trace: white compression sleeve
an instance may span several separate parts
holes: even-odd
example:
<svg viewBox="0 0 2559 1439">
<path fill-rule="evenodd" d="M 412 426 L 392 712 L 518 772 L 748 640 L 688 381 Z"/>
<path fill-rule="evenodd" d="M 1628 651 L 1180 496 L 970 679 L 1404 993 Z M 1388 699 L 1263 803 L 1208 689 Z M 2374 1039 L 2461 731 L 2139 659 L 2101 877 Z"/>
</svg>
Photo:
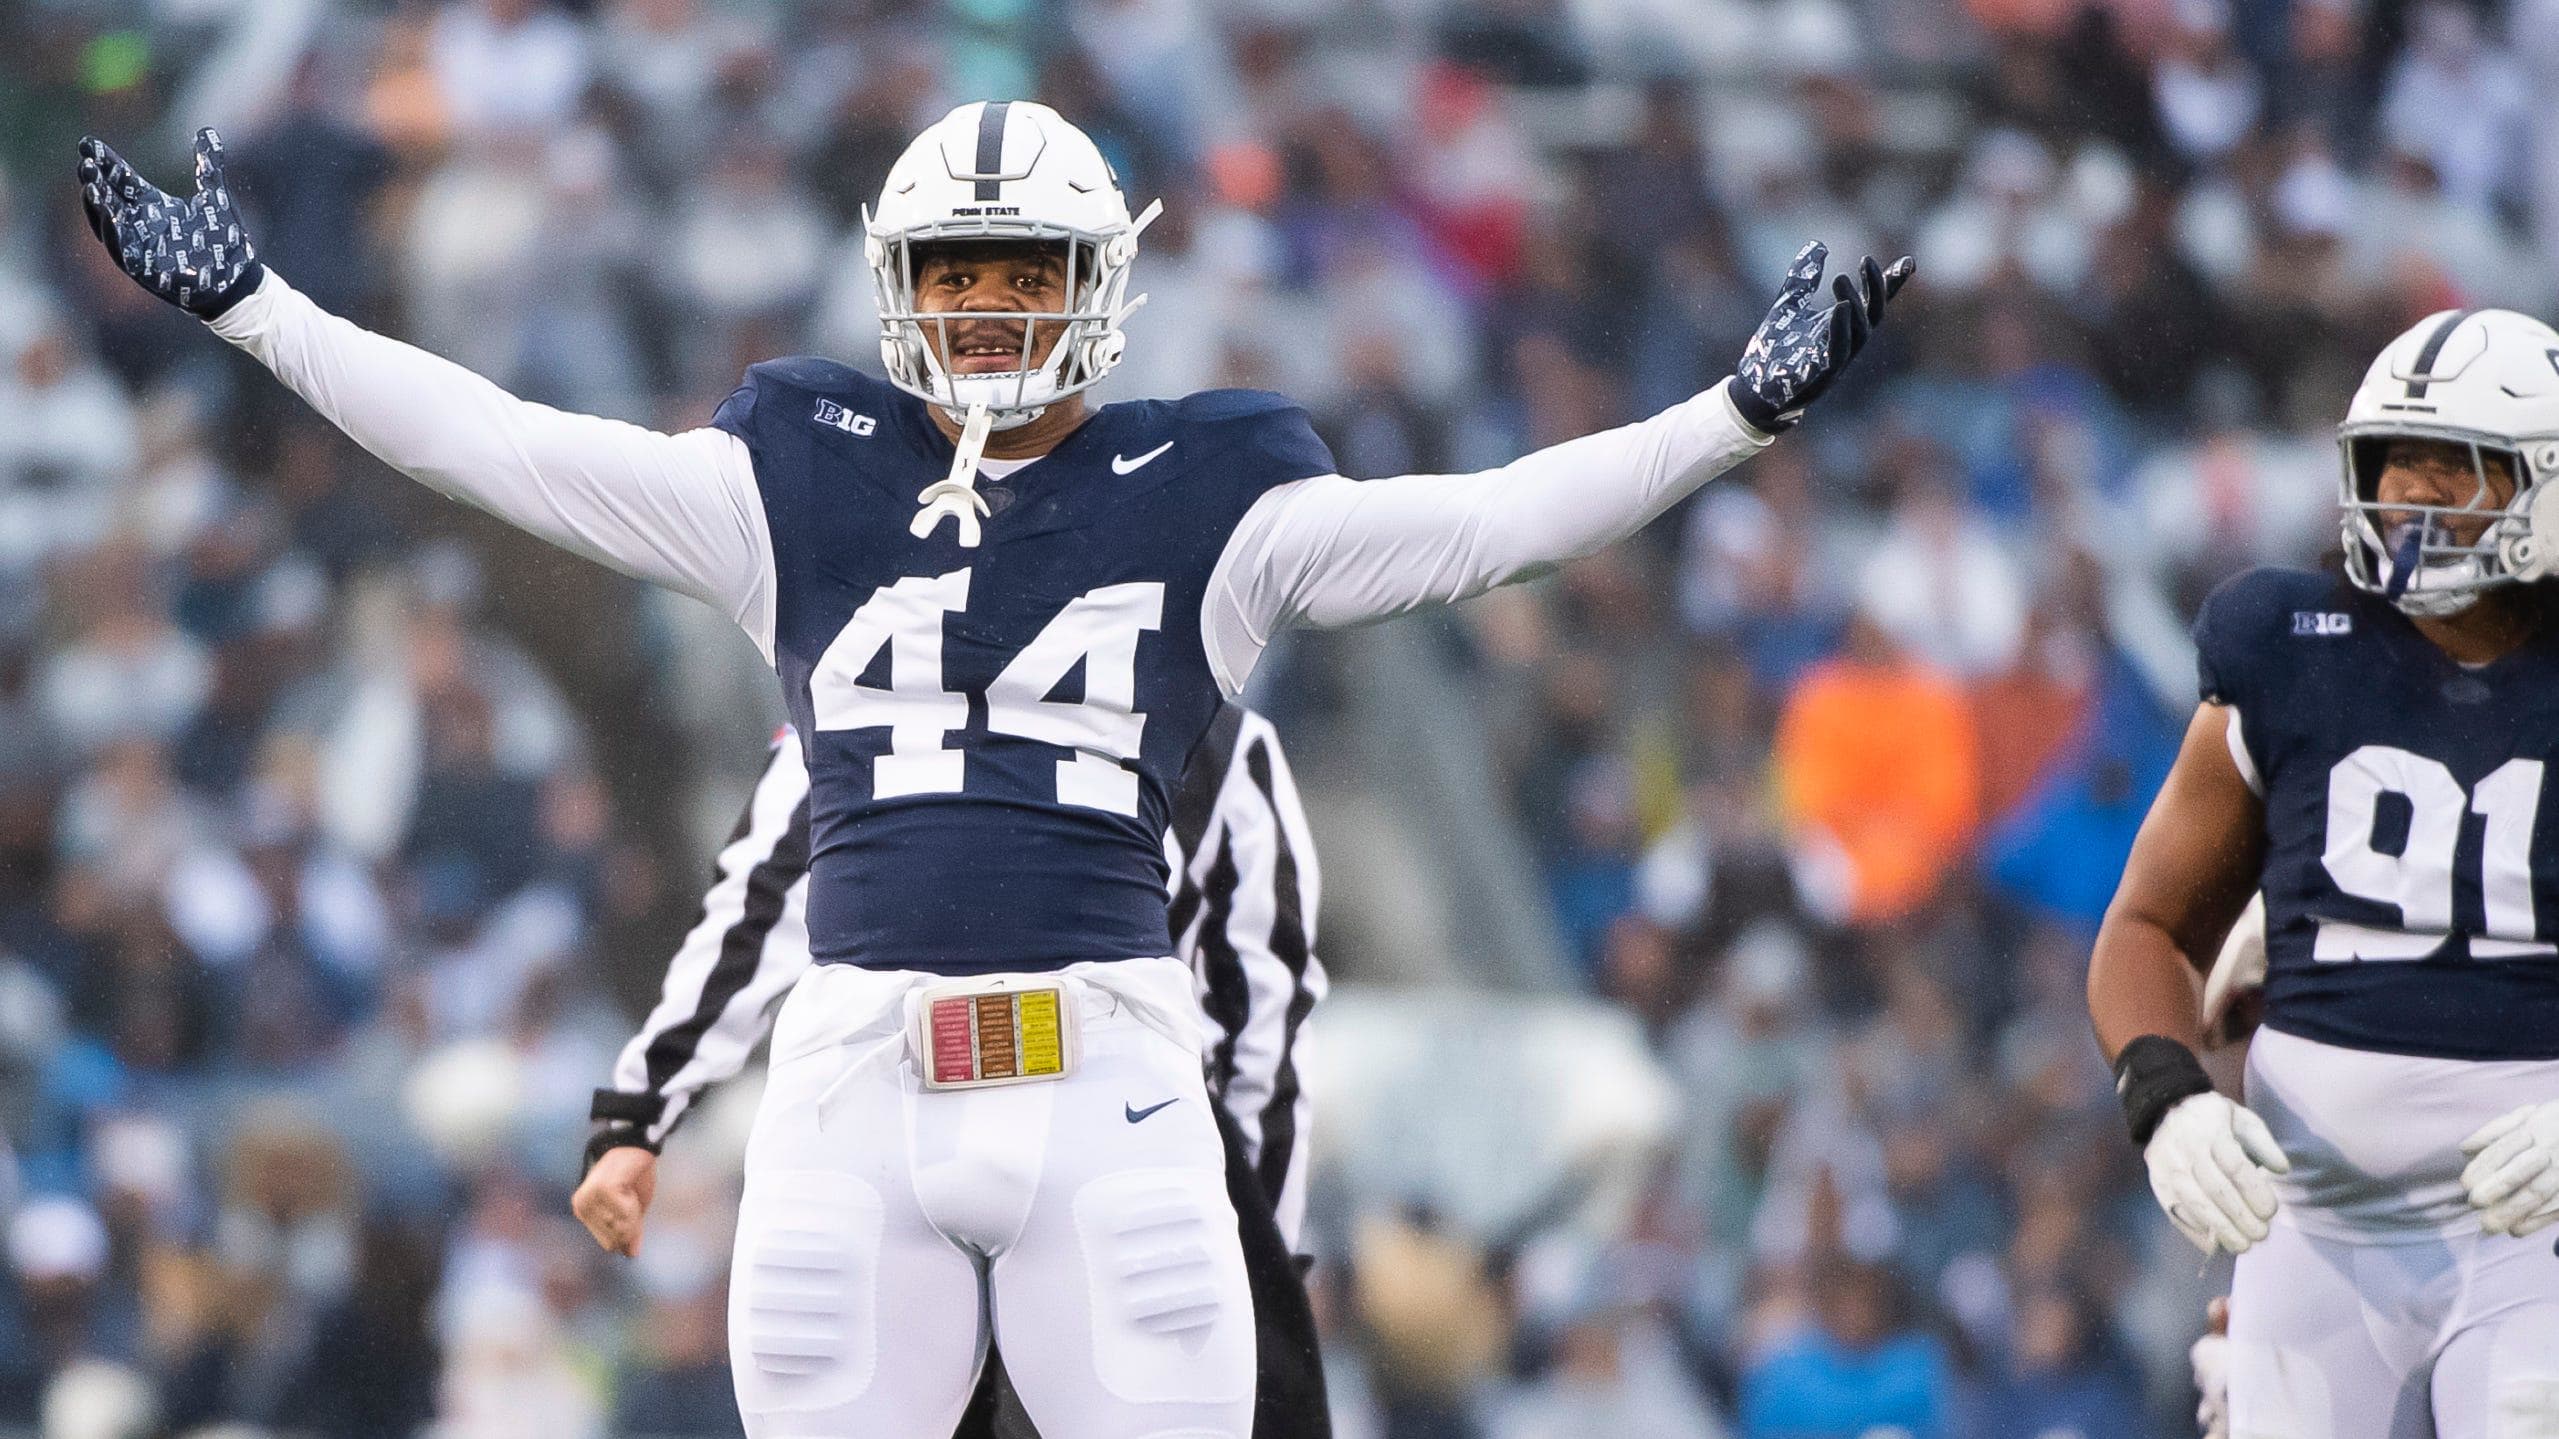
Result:
<svg viewBox="0 0 2559 1439">
<path fill-rule="evenodd" d="M 328 314 L 270 270 L 256 291 L 210 324 L 215 333 L 250 353 L 321 414 L 382 461 L 454 499 L 474 505 L 562 548 L 709 603 L 740 625 L 771 658 L 774 560 L 747 448 L 731 433 L 706 428 L 675 435 L 523 401 L 458 365 Z"/>
<path fill-rule="evenodd" d="M 1212 664 L 1229 693 L 1239 690 L 1271 637 L 1287 626 L 1340 627 L 1468 598 L 1596 552 L 1627 536 L 1770 441 L 1740 419 L 1721 384 L 1644 421 L 1549 447 L 1494 470 L 1468 475 L 1411 476 L 1369 481 L 1322 476 L 1275 487 L 1249 509 L 1221 555 L 1204 603 L 1203 632 Z"/>
</svg>

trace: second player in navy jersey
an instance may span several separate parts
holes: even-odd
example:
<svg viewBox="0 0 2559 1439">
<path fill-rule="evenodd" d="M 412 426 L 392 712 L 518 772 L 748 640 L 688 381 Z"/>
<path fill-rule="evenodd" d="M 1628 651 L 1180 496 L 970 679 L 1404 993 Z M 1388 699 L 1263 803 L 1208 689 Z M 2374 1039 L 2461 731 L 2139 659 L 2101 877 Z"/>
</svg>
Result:
<svg viewBox="0 0 2559 1439">
<path fill-rule="evenodd" d="M 2266 812 L 2259 886 L 2266 898 L 2267 1018 L 2278 1031 L 2360 1050 L 2474 1060 L 2559 1059 L 2559 867 L 2559 805 L 2543 805 L 2546 768 L 2559 758 L 2559 631 L 2541 627 L 2495 661 L 2467 666 L 2449 656 L 2389 601 L 2329 574 L 2260 569 L 2229 581 L 2205 604 L 2196 632 L 2203 698 L 2230 711 L 2234 762 Z"/>
<path fill-rule="evenodd" d="M 1338 474 L 1299 412 L 1273 396 L 1233 393 L 1087 408 L 1126 345 L 1132 270 L 1153 206 L 1135 213 L 1091 139 L 1040 104 L 967 104 L 924 131 L 893 166 L 866 227 L 888 384 L 822 359 L 760 364 L 706 427 L 672 435 L 524 403 L 461 369 L 327 314 L 257 262 L 206 133 L 193 195 L 163 194 L 97 141 L 83 142 L 79 178 L 92 225 L 125 273 L 253 355 L 326 417 L 391 466 L 554 543 L 715 606 L 773 662 L 805 745 L 811 783 L 810 926 L 816 960 L 777 1016 L 770 1081 L 749 1150 L 731 1296 L 733 1376 L 754 1437 L 947 1433 L 992 1335 L 1003 1343 L 1021 1399 L 1048 1439 L 1242 1436 L 1253 1408 L 1253 1322 L 1198 1055 L 1203 1015 L 1167 931 L 1162 850 L 1172 776 L 1280 630 L 1373 622 L 1542 574 L 1623 538 L 1790 427 L 1851 363 L 1911 268 L 1868 261 L 1824 291 L 1825 251 L 1807 246 L 1727 381 L 1642 422 L 1563 443 L 1488 472 L 1357 481 Z"/>
<path fill-rule="evenodd" d="M 2428 318 L 2374 361 L 2341 430 L 2343 574 L 2261 569 L 2230 580 L 2207 601 L 2196 627 L 2201 704 L 2099 934 L 2088 980 L 2091 1011 L 2162 1209 L 2196 1245 L 2238 1254 L 2226 1349 L 2229 1432 L 2275 1439 L 2471 1439 L 2559 1431 L 2559 1254 L 2534 1233 L 2559 1220 L 2559 812 L 2548 800 L 2549 769 L 2559 758 L 2559 626 L 2546 583 L 2559 522 L 2559 332 L 2517 313 L 2453 311 Z M 2264 1010 L 2247 1058 L 2245 1107 L 2216 1092 L 2193 1052 L 2203 1039 L 2195 979 L 2253 893 L 2263 896 Z"/>
</svg>

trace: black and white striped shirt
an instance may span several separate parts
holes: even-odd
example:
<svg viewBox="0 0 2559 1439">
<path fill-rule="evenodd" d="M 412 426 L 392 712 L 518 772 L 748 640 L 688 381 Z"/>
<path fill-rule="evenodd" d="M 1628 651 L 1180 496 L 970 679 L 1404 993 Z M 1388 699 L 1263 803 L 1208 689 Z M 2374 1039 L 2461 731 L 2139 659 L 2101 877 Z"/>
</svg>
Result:
<svg viewBox="0 0 2559 1439">
<path fill-rule="evenodd" d="M 1180 953 L 1193 967 L 1210 1043 L 1203 1057 L 1210 1089 L 1232 1116 L 1285 1234 L 1293 1244 L 1303 1215 L 1309 1100 L 1301 1081 L 1295 1040 L 1327 983 L 1313 944 L 1320 881 L 1311 836 L 1287 760 L 1267 719 L 1228 703 L 1188 760 L 1176 790 L 1165 848 L 1172 880 L 1168 919 Z M 811 963 L 805 916 L 809 843 L 808 778 L 798 737 L 785 728 L 717 865 L 699 917 L 669 963 L 659 1002 L 619 1055 L 610 1088 L 596 1093 L 594 1118 L 633 1127 L 653 1147 L 668 1135 L 705 1088 L 738 1072 L 765 1034 L 779 1001 Z"/>
</svg>

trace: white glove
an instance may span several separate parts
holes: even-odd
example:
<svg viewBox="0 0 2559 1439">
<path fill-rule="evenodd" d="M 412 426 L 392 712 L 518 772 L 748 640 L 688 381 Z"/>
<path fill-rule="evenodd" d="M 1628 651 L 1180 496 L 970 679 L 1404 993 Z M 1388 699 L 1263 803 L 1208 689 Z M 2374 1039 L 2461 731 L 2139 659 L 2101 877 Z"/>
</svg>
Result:
<svg viewBox="0 0 2559 1439">
<path fill-rule="evenodd" d="M 2178 1229 L 2208 1255 L 2217 1248 L 2238 1255 L 2266 1236 L 2278 1202 L 2268 1175 L 2289 1173 L 2289 1162 L 2259 1117 L 2216 1092 L 2203 1092 L 2179 1101 L 2161 1120 L 2144 1151 L 2151 1187 L 2160 1205 Z"/>
<path fill-rule="evenodd" d="M 2197 1339 L 2190 1349 L 2191 1374 L 2199 1396 L 2196 1418 L 2203 1439 L 2228 1439 L 2228 1338 L 2220 1333 L 2207 1333 Z"/>
<path fill-rule="evenodd" d="M 2481 1223 L 2484 1232 L 2522 1237 L 2559 1221 L 2559 1101 L 2523 1105 L 2481 1127 L 2462 1143 L 2461 1152 L 2470 1159 L 2461 1177 L 2469 1204 L 2483 1212 Z"/>
</svg>

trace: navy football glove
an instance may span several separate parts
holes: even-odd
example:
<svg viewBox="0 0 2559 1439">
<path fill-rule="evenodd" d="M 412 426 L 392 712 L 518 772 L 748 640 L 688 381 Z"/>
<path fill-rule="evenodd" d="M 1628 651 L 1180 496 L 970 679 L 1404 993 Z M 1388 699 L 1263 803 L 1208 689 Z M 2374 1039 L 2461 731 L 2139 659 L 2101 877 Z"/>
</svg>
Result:
<svg viewBox="0 0 2559 1439">
<path fill-rule="evenodd" d="M 1829 306 L 1816 304 L 1828 250 L 1818 240 L 1805 246 L 1790 268 L 1777 301 L 1752 338 L 1734 374 L 1730 395 L 1744 420 L 1763 433 L 1775 434 L 1791 427 L 1852 360 L 1884 317 L 1886 304 L 1912 275 L 1915 262 L 1904 256 L 1886 271 L 1870 256 L 1864 260 L 1855 282 L 1846 273 L 1836 278 Z"/>
<path fill-rule="evenodd" d="M 196 182 L 194 194 L 177 198 L 144 181 L 124 159 L 94 136 L 81 139 L 78 170 L 84 207 L 91 227 L 126 274 L 160 298 L 203 319 L 214 319 L 254 290 L 265 272 L 242 228 L 234 197 L 223 176 L 224 149 L 214 129 L 200 130 L 195 140 Z"/>
</svg>

